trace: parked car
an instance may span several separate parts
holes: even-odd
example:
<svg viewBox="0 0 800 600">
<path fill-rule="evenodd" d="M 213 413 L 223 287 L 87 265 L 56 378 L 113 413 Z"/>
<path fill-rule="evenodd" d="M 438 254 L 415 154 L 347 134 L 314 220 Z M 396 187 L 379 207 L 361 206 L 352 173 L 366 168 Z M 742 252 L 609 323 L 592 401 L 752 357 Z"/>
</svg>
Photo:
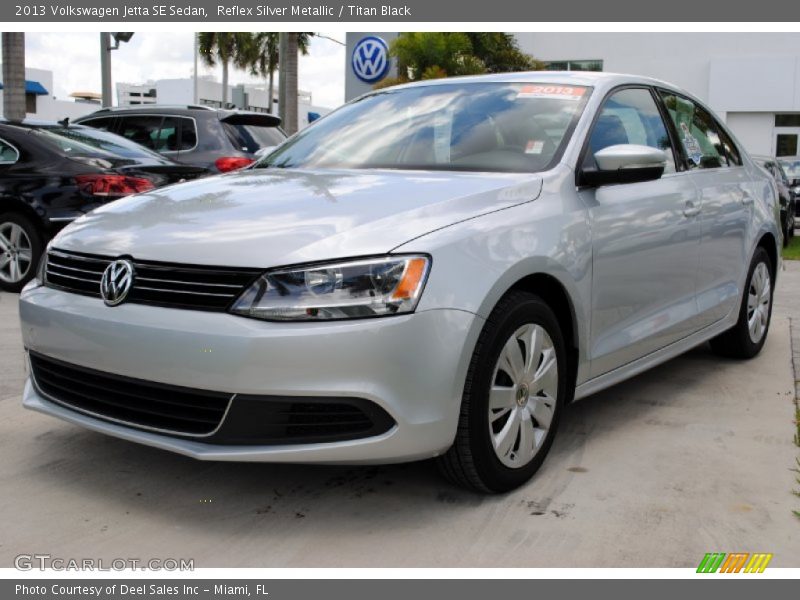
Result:
<svg viewBox="0 0 800 600">
<path fill-rule="evenodd" d="M 0 289 L 18 292 L 33 277 L 46 242 L 63 226 L 96 207 L 126 195 L 151 190 L 169 183 L 196 178 L 206 173 L 205 169 L 178 164 L 116 135 L 82 126 L 51 122 L 28 121 L 20 123 L 0 122 Z"/>
<path fill-rule="evenodd" d="M 789 180 L 790 187 L 796 199 L 800 198 L 800 158 L 796 157 L 784 157 L 777 159 Z M 800 201 L 796 205 L 798 210 L 800 210 Z"/>
<path fill-rule="evenodd" d="M 757 355 L 767 339 L 782 235 L 774 183 L 703 103 L 670 84 L 641 77 L 595 73 L 531 72 L 426 81 L 372 92 L 326 116 L 249 169 L 119 201 L 79 219 L 55 238 L 38 277 L 20 296 L 20 315 L 31 371 L 22 402 L 27 407 L 103 433 L 201 459 L 310 463 L 383 463 L 437 457 L 443 473 L 457 483 L 482 492 L 503 492 L 525 483 L 541 465 L 553 441 L 565 404 L 617 383 L 709 340 L 715 352 L 746 359 Z"/>
<path fill-rule="evenodd" d="M 168 106 L 163 104 L 129 107 L 105 108 L 80 118 L 76 122 L 113 132 L 179 162 L 207 168 L 214 172 L 227 172 L 245 167 L 254 162 L 260 150 L 273 148 L 283 142 L 287 135 L 280 129 L 280 118 L 271 114 L 233 110 L 219 110 L 199 105 Z"/>
<path fill-rule="evenodd" d="M 796 201 L 796 195 L 792 189 L 791 184 L 780 162 L 774 157 L 754 155 L 752 157 L 755 163 L 764 169 L 771 175 L 775 182 L 778 190 L 779 199 L 781 207 L 780 215 L 784 246 L 788 245 L 790 240 L 794 236 L 795 222 L 795 217 L 799 208 Z"/>
</svg>

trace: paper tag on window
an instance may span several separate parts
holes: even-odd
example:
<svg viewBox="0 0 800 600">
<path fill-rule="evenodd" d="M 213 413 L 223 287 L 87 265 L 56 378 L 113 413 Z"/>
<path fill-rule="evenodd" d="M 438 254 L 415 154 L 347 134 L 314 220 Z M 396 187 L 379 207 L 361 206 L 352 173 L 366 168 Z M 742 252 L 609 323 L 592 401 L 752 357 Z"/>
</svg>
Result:
<svg viewBox="0 0 800 600">
<path fill-rule="evenodd" d="M 525 152 L 527 154 L 541 154 L 544 146 L 544 142 L 540 140 L 529 140 L 526 145 Z"/>
<path fill-rule="evenodd" d="M 586 88 L 571 86 L 547 85 L 523 85 L 520 89 L 516 96 L 517 99 L 534 98 L 560 99 L 577 100 L 583 97 Z"/>
</svg>

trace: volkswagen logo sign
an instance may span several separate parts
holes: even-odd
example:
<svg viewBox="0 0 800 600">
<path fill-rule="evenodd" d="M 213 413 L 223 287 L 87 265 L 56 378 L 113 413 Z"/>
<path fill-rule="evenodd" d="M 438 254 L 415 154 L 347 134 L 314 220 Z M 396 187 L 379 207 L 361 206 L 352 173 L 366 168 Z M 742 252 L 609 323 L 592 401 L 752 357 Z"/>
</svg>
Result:
<svg viewBox="0 0 800 600">
<path fill-rule="evenodd" d="M 107 306 L 115 306 L 123 302 L 128 295 L 133 283 L 134 275 L 134 266 L 129 260 L 122 259 L 111 262 L 103 273 L 100 285 L 101 296 Z"/>
<path fill-rule="evenodd" d="M 359 41 L 354 47 L 351 61 L 354 74 L 362 81 L 369 84 L 376 83 L 385 77 L 389 69 L 389 63 L 388 48 L 386 42 L 381 38 L 374 36 L 366 36 Z"/>
</svg>

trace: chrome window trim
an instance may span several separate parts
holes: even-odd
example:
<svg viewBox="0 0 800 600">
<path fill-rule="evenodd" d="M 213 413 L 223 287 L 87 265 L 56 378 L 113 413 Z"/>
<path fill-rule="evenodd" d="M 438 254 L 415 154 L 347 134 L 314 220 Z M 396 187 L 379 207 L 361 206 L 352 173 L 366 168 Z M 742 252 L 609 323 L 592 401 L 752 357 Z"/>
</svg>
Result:
<svg viewBox="0 0 800 600">
<path fill-rule="evenodd" d="M 199 138 L 196 118 L 188 115 L 181 115 L 157 113 L 146 112 L 138 113 L 134 114 L 127 114 L 116 113 L 115 116 L 119 121 L 119 123 L 124 123 L 124 119 L 128 118 L 145 117 L 153 117 L 170 118 L 187 119 L 192 121 L 195 132 L 195 144 L 193 147 L 179 150 L 165 150 L 163 151 L 152 149 L 151 150 L 160 154 L 177 154 L 181 152 L 191 152 L 198 148 L 199 144 Z M 124 137 L 120 132 L 111 132 Z M 181 129 L 181 138 L 183 135 L 183 129 Z"/>
<path fill-rule="evenodd" d="M 19 161 L 21 154 L 18 148 L 13 144 L 9 142 L 4 138 L 0 138 L 0 142 L 8 146 L 16 152 L 16 158 L 12 161 L 4 160 L 0 160 L 0 165 L 10 165 L 15 164 Z"/>
</svg>

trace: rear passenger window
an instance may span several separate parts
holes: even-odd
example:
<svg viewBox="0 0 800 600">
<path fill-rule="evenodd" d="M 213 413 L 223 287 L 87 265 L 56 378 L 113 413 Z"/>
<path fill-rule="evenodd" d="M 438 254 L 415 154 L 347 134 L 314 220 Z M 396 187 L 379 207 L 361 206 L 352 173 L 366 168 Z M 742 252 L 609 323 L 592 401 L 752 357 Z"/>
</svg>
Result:
<svg viewBox="0 0 800 600">
<path fill-rule="evenodd" d="M 0 164 L 11 164 L 16 163 L 19 157 L 19 153 L 13 146 L 6 142 L 0 139 Z"/>
<path fill-rule="evenodd" d="M 163 117 L 157 116 L 148 116 L 133 115 L 121 117 L 121 125 L 119 134 L 126 138 L 150 149 L 158 151 L 160 143 L 159 136 Z"/>
<path fill-rule="evenodd" d="M 175 152 L 192 149 L 196 146 L 197 138 L 194 121 L 190 118 L 173 116 L 164 116 L 132 115 L 121 117 L 122 126 L 119 134 L 154 151 L 161 152 Z"/>
<path fill-rule="evenodd" d="M 667 92 L 662 92 L 663 101 L 674 124 L 684 152 L 688 160 L 691 169 L 701 169 L 716 168 L 740 165 L 741 159 L 737 148 L 730 138 L 708 112 L 690 100 Z"/>
<path fill-rule="evenodd" d="M 590 153 L 586 160 L 590 163 L 584 167 L 593 167 L 595 153 L 609 146 L 624 144 L 645 145 L 665 151 L 667 161 L 665 172 L 675 172 L 675 160 L 668 132 L 654 99 L 648 89 L 630 88 L 616 92 L 607 99 L 596 121 L 589 141 Z"/>
<path fill-rule="evenodd" d="M 97 118 L 85 120 L 81 121 L 79 124 L 93 127 L 97 129 L 108 131 L 112 131 L 114 119 L 113 117 L 105 117 L 103 118 Z"/>
</svg>

